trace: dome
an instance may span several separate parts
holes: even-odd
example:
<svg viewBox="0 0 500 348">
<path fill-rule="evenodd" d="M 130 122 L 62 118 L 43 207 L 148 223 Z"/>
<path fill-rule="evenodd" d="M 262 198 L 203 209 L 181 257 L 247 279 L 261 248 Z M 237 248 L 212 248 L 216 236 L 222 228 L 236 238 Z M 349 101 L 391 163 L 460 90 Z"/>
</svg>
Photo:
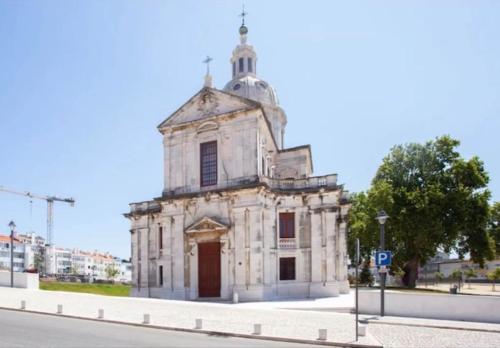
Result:
<svg viewBox="0 0 500 348">
<path fill-rule="evenodd" d="M 237 77 L 227 83 L 223 90 L 226 92 L 249 99 L 254 100 L 267 105 L 278 106 L 279 102 L 274 88 L 264 81 L 254 76 L 246 75 L 241 77 Z"/>
</svg>

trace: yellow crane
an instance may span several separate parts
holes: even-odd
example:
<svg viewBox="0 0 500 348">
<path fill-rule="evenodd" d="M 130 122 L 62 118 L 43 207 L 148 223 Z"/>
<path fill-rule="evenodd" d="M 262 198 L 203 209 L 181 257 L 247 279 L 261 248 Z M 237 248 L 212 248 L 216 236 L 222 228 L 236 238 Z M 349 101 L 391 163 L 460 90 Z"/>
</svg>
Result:
<svg viewBox="0 0 500 348">
<path fill-rule="evenodd" d="M 31 198 L 43 200 L 47 201 L 47 232 L 46 245 L 52 245 L 53 241 L 53 205 L 55 201 L 68 203 L 72 206 L 74 206 L 75 200 L 72 198 L 62 198 L 55 196 L 37 195 L 27 191 L 21 192 L 23 191 L 18 191 L 1 186 L 0 187 L 0 191 L 13 194 L 24 196 Z"/>
</svg>

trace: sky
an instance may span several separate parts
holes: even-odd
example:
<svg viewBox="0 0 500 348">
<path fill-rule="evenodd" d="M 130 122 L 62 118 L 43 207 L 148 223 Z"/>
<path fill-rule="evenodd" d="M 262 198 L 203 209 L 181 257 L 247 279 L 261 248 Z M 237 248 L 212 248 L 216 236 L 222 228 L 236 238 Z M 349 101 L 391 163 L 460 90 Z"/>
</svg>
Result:
<svg viewBox="0 0 500 348">
<path fill-rule="evenodd" d="M 129 210 L 128 204 L 160 196 L 163 188 L 162 137 L 155 127 L 202 87 L 205 67 L 202 61 L 208 55 L 214 58 L 210 66 L 216 88 L 221 88 L 230 80 L 231 68 L 229 62 L 232 50 L 239 42 L 238 32 L 242 2 L 226 0 L 201 1 L 105 0 L 68 1 L 64 0 L 1 0 L 0 5 L 0 186 L 41 194 L 75 198 L 75 207 L 62 203 L 55 203 L 54 239 L 57 246 L 106 251 L 123 258 L 130 257 L 130 222 L 122 215 Z M 493 202 L 500 199 L 500 1 L 421 1 L 270 1 L 246 0 L 248 40 L 256 48 L 258 75 L 275 87 L 282 107 L 289 118 L 284 140 L 286 148 L 311 143 L 315 175 L 338 173 L 340 182 L 351 192 L 366 190 L 384 156 L 397 144 L 427 141 L 446 134 L 462 141 L 458 151 L 466 158 L 476 155 L 482 159 L 489 174 Z M 0 233 L 8 234 L 8 222 L 14 219 L 19 232 L 33 231 L 46 236 L 46 202 L 0 192 Z"/>
</svg>

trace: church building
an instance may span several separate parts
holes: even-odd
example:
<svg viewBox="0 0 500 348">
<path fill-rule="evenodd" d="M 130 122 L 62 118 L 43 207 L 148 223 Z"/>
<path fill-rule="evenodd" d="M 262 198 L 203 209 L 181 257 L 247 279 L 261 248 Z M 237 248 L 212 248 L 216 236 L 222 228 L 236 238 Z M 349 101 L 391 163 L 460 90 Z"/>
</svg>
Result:
<svg viewBox="0 0 500 348">
<path fill-rule="evenodd" d="M 130 204 L 130 210 L 125 216 L 130 220 L 133 296 L 189 300 L 203 299 L 228 300 L 238 296 L 239 300 L 264 300 L 297 297 L 326 297 L 348 292 L 346 238 L 347 216 L 350 205 L 342 185 L 337 184 L 337 174 L 314 176 L 311 149 L 309 145 L 286 148 L 284 144 L 287 116 L 279 104 L 275 88 L 257 76 L 257 53 L 247 41 L 248 28 L 243 23 L 239 29 L 240 43 L 233 51 L 230 63 L 232 78 L 222 90 L 214 88 L 208 70 L 203 88 L 157 127 L 163 138 L 164 160 L 164 186 L 161 196 L 147 201 Z"/>
</svg>

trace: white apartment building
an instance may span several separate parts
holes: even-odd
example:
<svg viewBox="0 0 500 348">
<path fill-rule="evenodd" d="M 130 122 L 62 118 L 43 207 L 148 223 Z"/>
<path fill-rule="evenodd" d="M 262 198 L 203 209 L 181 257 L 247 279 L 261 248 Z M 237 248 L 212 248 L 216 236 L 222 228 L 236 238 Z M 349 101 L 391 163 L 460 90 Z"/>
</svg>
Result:
<svg viewBox="0 0 500 348">
<path fill-rule="evenodd" d="M 34 255 L 32 250 L 30 246 L 22 243 L 16 238 L 14 238 L 14 260 L 13 258 L 14 270 L 16 272 L 21 272 L 26 269 L 33 268 L 34 259 Z M 10 236 L 4 235 L 0 235 L 0 269 L 10 270 L 11 264 L 10 257 L 11 259 L 11 243 Z"/>
</svg>

